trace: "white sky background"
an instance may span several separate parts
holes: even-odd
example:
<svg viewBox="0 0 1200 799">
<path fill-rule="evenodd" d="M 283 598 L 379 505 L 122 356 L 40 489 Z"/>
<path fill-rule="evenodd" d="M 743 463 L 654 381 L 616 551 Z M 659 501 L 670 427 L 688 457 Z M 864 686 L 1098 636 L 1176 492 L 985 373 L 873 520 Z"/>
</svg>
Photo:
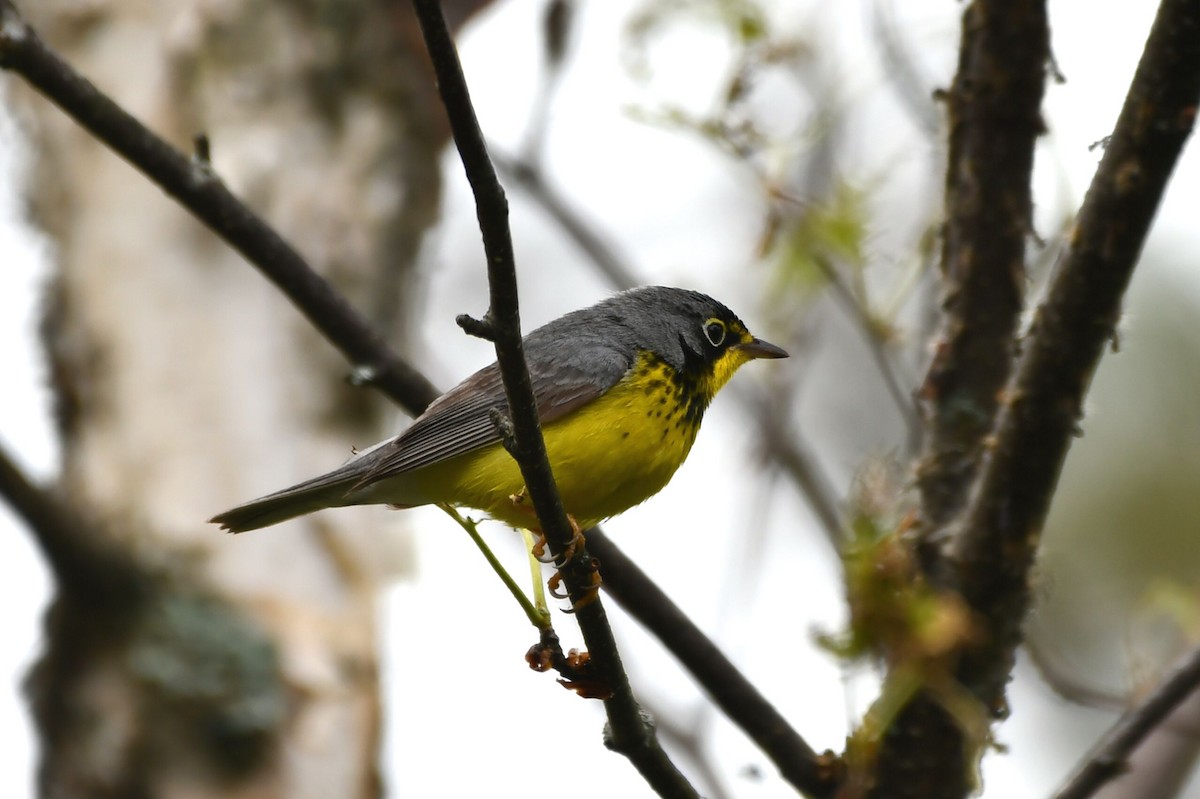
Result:
<svg viewBox="0 0 1200 799">
<path fill-rule="evenodd" d="M 382 624 L 386 634 L 389 729 L 383 755 L 392 795 L 501 794 L 563 769 L 596 779 L 595 795 L 648 795 L 642 780 L 598 744 L 602 720 L 598 703 L 583 702 L 524 668 L 520 655 L 534 639 L 522 617 L 488 582 L 483 563 L 446 522 L 432 518 L 419 524 L 419 579 L 394 588 Z M 710 55 L 721 39 L 699 26 L 664 43 L 653 63 L 660 68 L 651 93 L 624 77 L 619 59 L 623 16 L 633 4 L 587 2 L 549 135 L 548 172 L 596 217 L 654 282 L 688 285 L 719 295 L 756 326 L 752 281 L 716 286 L 718 266 L 743 262 L 757 234 L 754 186 L 692 139 L 631 121 L 622 108 L 667 97 L 704 109 L 706 78 L 720 79 L 720 65 Z M 847 715 L 872 696 L 869 685 L 846 691 L 836 665 L 809 642 L 811 628 L 836 629 L 842 615 L 836 567 L 812 539 L 775 535 L 755 569 L 756 608 L 799 607 L 784 631 L 776 618 L 732 616 L 723 608 L 724 582 L 728 561 L 747 558 L 745 543 L 726 534 L 772 518 L 787 527 L 808 516 L 793 500 L 779 495 L 767 506 L 749 485 L 714 496 L 706 465 L 752 455 L 752 441 L 737 425 L 737 405 L 718 400 L 688 464 L 660 497 L 607 525 L 614 538 L 707 630 L 718 631 L 724 647 L 815 747 L 840 749 Z M 1051 3 L 1054 52 L 1069 82 L 1048 87 L 1046 113 L 1051 133 L 1043 142 L 1036 183 L 1042 232 L 1054 232 L 1053 209 L 1076 206 L 1100 157 L 1087 147 L 1110 131 L 1153 17 L 1154 3 L 1098 4 L 1068 0 Z M 0 438 L 38 478 L 52 477 L 55 457 L 36 348 L 36 288 L 45 266 L 36 238 L 22 227 L 14 183 L 24 151 L 5 120 L 0 132 Z M 8 600 L 0 646 L 0 797 L 32 796 L 28 715 L 16 689 L 35 652 L 49 585 L 30 538 L 0 503 L 0 580 Z M 777 17 L 813 26 L 847 55 L 830 62 L 854 67 L 841 81 L 854 108 L 850 133 L 865 179 L 890 163 L 902 177 L 904 161 L 926 145 L 914 137 L 886 89 L 872 39 L 869 2 L 824 4 Z M 470 27 L 462 54 L 484 131 L 511 151 L 521 137 L 541 55 L 528 44 L 538 27 L 539 1 L 511 0 Z M 455 313 L 482 311 L 482 263 L 473 213 L 456 158 L 448 154 L 447 218 L 429 252 L 431 275 L 424 342 L 464 341 L 450 353 L 439 352 L 432 377 L 444 387 L 492 357 L 486 345 L 465 341 L 453 321 Z M 1083 721 L 1058 713 L 1047 691 L 1026 679 L 1011 693 L 1016 715 L 998 731 L 1012 753 L 988 758 L 985 797 L 1044 796 L 1074 762 L 1044 741 L 1069 736 L 1080 751 L 1089 744 L 1106 716 Z M 626 649 L 641 651 L 631 677 L 661 712 L 713 728 L 708 750 L 732 776 L 744 765 L 758 766 L 764 780 L 736 777 L 726 786 L 739 797 L 795 796 L 741 734 L 712 718 L 687 715 L 702 704 L 673 662 L 635 627 L 619 625 Z M 529 206 L 513 197 L 518 260 L 562 256 L 561 277 L 521 284 L 527 328 L 608 293 Z M 895 4 L 909 43 L 936 86 L 949 83 L 956 54 L 960 3 L 907 0 Z M 1154 228 L 1155 240 L 1197 243 L 1193 219 L 1200 185 L 1200 156 L 1193 141 Z M 683 529 L 712 535 L 708 562 L 680 564 L 672 533 Z M 903 257 L 886 247 L 910 234 L 900 216 L 882 220 L 873 240 L 879 259 Z M 678 223 L 699 231 L 720 228 L 720 238 L 694 236 L 694 251 L 682 251 Z M 480 687 L 479 675 L 511 675 L 511 685 Z M 900 179 L 886 191 L 903 199 L 914 187 Z M 428 647 L 442 641 L 458 650 L 442 657 Z"/>
</svg>

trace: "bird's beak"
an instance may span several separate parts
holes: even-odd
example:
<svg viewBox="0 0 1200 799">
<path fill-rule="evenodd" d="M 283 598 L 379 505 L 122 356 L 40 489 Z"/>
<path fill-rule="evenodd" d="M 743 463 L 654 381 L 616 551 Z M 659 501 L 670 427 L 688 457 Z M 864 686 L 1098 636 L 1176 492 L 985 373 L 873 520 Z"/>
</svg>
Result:
<svg viewBox="0 0 1200 799">
<path fill-rule="evenodd" d="M 788 353 L 778 346 L 757 338 L 753 338 L 748 342 L 738 344 L 735 348 L 745 353 L 752 359 L 764 358 L 775 359 L 788 357 Z"/>
</svg>

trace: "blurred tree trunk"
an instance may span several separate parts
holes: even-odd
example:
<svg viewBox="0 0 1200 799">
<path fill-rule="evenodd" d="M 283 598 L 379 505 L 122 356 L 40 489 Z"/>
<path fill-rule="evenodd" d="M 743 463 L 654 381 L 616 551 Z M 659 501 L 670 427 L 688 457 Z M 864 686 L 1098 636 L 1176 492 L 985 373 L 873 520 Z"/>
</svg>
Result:
<svg viewBox="0 0 1200 799">
<path fill-rule="evenodd" d="M 395 418 L 375 395 L 346 387 L 347 366 L 256 272 L 121 160 L 41 99 L 21 104 L 40 159 L 27 193 L 32 213 L 56 244 L 56 272 L 48 290 L 45 325 L 63 450 L 62 496 L 105 534 L 88 544 L 120 555 L 59 576 L 59 591 L 47 621 L 46 649 L 27 686 L 43 746 L 40 785 L 43 796 L 371 797 L 382 792 L 376 764 L 381 720 L 376 643 L 376 585 L 405 564 L 404 538 L 352 512 L 298 521 L 282 529 L 234 538 L 203 522 L 213 513 L 340 462 L 351 443 L 371 444 Z M 24 9 L 42 37 L 133 114 L 183 149 L 201 131 L 209 136 L 216 173 L 298 247 L 390 335 L 402 338 L 414 288 L 414 264 L 424 233 L 437 216 L 440 194 L 438 158 L 447 135 L 408 3 L 100 2 L 45 0 Z M 484 0 L 447 4 L 459 23 Z"/>
</svg>

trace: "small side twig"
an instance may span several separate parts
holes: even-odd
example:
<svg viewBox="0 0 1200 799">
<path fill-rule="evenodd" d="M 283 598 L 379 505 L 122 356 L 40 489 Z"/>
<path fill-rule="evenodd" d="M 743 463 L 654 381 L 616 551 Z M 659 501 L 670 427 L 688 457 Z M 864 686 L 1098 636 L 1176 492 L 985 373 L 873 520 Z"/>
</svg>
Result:
<svg viewBox="0 0 1200 799">
<path fill-rule="evenodd" d="M 1120 775 L 1125 768 L 1129 757 L 1142 741 L 1162 723 L 1178 705 L 1195 692 L 1200 683 L 1200 647 L 1190 653 L 1140 704 L 1123 715 L 1061 789 L 1054 795 L 1054 799 L 1085 799 L 1093 795 L 1105 784 Z"/>
<path fill-rule="evenodd" d="M 523 353 L 518 304 L 516 271 L 509 228 L 507 201 L 492 164 L 472 106 L 458 56 L 437 0 L 412 0 L 437 77 L 438 86 L 473 194 L 487 261 L 490 299 L 487 321 L 492 332 L 516 440 L 515 456 L 551 552 L 558 558 L 572 546 L 573 535 L 554 482 L 541 433 L 531 382 Z M 605 707 L 609 720 L 607 745 L 626 756 L 660 796 L 697 797 L 695 790 L 661 748 L 649 719 L 643 714 L 634 697 L 601 601 L 579 602 L 593 591 L 594 568 L 585 546 L 577 546 L 575 556 L 561 569 L 596 674 L 606 687 Z"/>
</svg>

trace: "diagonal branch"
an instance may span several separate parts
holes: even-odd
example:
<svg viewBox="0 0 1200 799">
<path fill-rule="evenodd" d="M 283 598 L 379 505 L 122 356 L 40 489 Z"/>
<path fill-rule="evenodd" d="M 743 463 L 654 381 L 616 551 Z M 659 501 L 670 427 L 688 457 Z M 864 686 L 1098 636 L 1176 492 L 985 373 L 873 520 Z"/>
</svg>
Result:
<svg viewBox="0 0 1200 799">
<path fill-rule="evenodd" d="M 27 524 L 60 589 L 87 602 L 113 605 L 135 602 L 145 597 L 144 570 L 128 552 L 112 545 L 112 538 L 97 531 L 95 525 L 79 516 L 70 505 L 52 491 L 32 483 L 12 458 L 4 446 L 0 444 L 0 495 Z"/>
<path fill-rule="evenodd" d="M 1164 722 L 1172 712 L 1200 686 L 1200 647 L 1192 651 L 1138 706 L 1125 713 L 1055 796 L 1054 799 L 1086 799 L 1096 793 L 1103 785 L 1119 776 L 1126 768 L 1128 758 L 1143 740 Z"/>
<path fill-rule="evenodd" d="M 482 321 L 460 320 L 465 328 L 494 342 L 515 435 L 511 451 L 520 468 L 542 530 L 555 557 L 564 558 L 573 545 L 573 533 L 567 519 L 549 465 L 528 370 L 524 359 L 518 305 L 516 268 L 508 222 L 508 202 L 499 183 L 475 115 L 454 43 L 448 30 L 438 0 L 413 0 L 459 153 L 473 192 L 486 255 L 490 298 L 488 311 Z M 594 595 L 595 567 L 585 545 L 579 545 L 561 570 L 585 641 L 598 675 L 612 693 L 604 702 L 609 721 L 607 740 L 609 747 L 627 756 L 655 791 L 665 797 L 694 797 L 698 794 L 661 748 L 653 727 L 633 696 L 602 602 Z"/>
</svg>

